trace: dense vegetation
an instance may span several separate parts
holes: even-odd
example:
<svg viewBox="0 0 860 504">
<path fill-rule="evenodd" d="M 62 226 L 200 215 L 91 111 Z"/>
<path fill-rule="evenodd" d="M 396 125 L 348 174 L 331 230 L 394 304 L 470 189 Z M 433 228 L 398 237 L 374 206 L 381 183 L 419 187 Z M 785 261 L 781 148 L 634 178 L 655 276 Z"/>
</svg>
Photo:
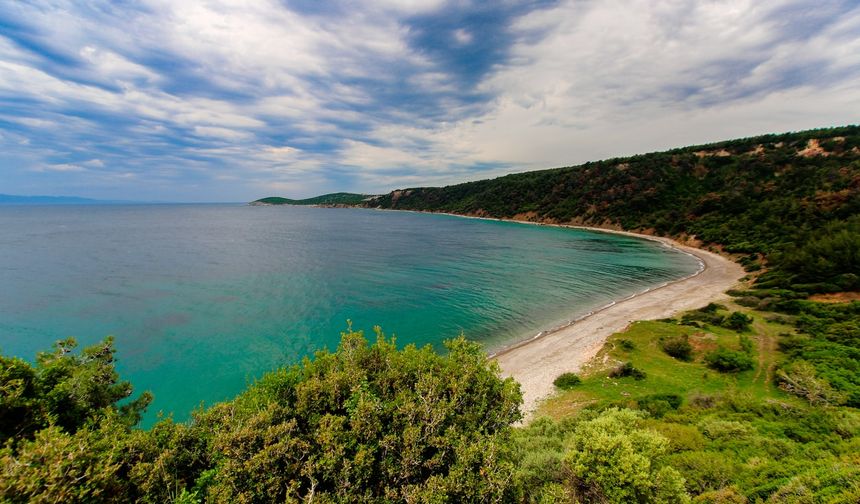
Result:
<svg viewBox="0 0 860 504">
<path fill-rule="evenodd" d="M 512 423 L 519 419 L 520 388 L 512 379 L 502 380 L 478 345 L 462 339 L 447 342 L 447 356 L 409 346 L 400 351 L 380 334 L 372 346 L 360 333 L 346 332 L 336 353 L 319 352 L 314 359 L 266 375 L 236 399 L 196 413 L 189 424 L 177 424 L 166 418 L 149 430 L 130 430 L 125 407 L 116 407 L 117 400 L 128 395 L 127 384 L 117 382 L 113 368 L 103 356 L 112 354 L 111 341 L 84 350 L 80 357 L 70 354 L 65 343 L 47 361 L 41 357 L 35 369 L 22 361 L 10 360 L 13 372 L 4 376 L 0 410 L 4 432 L 12 433 L 1 452 L 0 500 L 4 502 L 229 502 L 438 502 L 511 501 L 517 499 L 510 439 Z M 28 415 L 21 414 L 20 402 L 42 404 L 49 421 L 34 429 Z M 51 417 L 66 410 L 51 408 L 56 396 L 63 402 L 68 395 L 77 399 L 73 422 Z M 31 375 L 52 385 L 28 388 Z"/>
<path fill-rule="evenodd" d="M 541 409 L 547 416 L 515 432 L 515 443 L 522 457 L 518 474 L 534 495 L 553 494 L 552 502 L 605 502 L 587 497 L 597 477 L 585 472 L 577 474 L 567 465 L 576 446 L 586 434 L 581 425 L 622 414 L 628 433 L 637 431 L 661 440 L 649 452 L 651 464 L 676 470 L 688 495 L 697 503 L 860 503 L 860 411 L 824 401 L 815 393 L 827 377 L 807 368 L 803 376 L 794 371 L 800 362 L 793 355 L 819 356 L 831 365 L 840 365 L 848 361 L 796 350 L 798 340 L 809 346 L 828 344 L 827 334 L 842 333 L 835 318 L 762 312 L 754 314 L 749 329 L 739 331 L 708 322 L 692 325 L 684 322 L 706 314 L 730 317 L 727 307 L 715 311 L 705 308 L 681 319 L 636 323 L 626 332 L 612 337 L 591 365 L 580 374 L 581 383 L 556 395 Z M 604 449 L 604 460 L 613 460 L 607 474 L 618 467 L 632 467 L 637 449 L 607 440 L 605 431 L 598 442 L 613 448 Z M 708 358 L 719 349 L 749 357 L 750 368 L 711 371 Z M 685 361 L 666 354 L 667 342 L 688 342 L 691 351 Z M 614 373 L 620 363 L 630 363 L 648 376 L 641 381 Z M 828 306 L 808 302 L 829 313 L 860 310 L 860 303 Z M 785 373 L 795 373 L 791 379 L 807 389 L 785 388 Z M 855 362 L 842 370 L 842 374 L 860 378 Z M 670 500 L 631 498 L 609 502 L 666 502 Z M 622 448 L 629 458 L 626 466 L 612 459 Z M 857 354 L 858 345 L 840 350 Z M 643 481 L 657 481 L 656 475 L 643 476 Z M 811 324 L 817 328 L 807 333 Z"/>
<path fill-rule="evenodd" d="M 611 337 L 601 354 L 580 375 L 566 374 L 558 382 L 560 394 L 544 405 L 541 419 L 515 429 L 521 397 L 515 381 L 499 378 L 497 365 L 489 361 L 479 346 L 461 338 L 447 343 L 447 355 L 409 345 L 401 350 L 380 334 L 372 345 L 359 333 L 346 331 L 337 352 L 319 352 L 313 360 L 267 374 L 236 399 L 194 413 L 192 421 L 181 425 L 165 418 L 146 431 L 131 427 L 148 396 L 117 406 L 131 391 L 114 373 L 111 340 L 76 353 L 70 341 L 60 342 L 54 352 L 41 354 L 34 365 L 5 357 L 0 414 L 6 444 L 0 450 L 0 502 L 332 502 L 709 503 L 798 502 L 857 503 L 860 496 L 860 412 L 848 405 L 858 377 L 856 337 L 836 349 L 827 347 L 842 330 L 846 314 L 860 311 L 860 303 L 824 307 L 803 301 L 795 315 L 733 311 L 727 307 L 707 307 L 677 319 L 636 323 L 627 332 Z M 750 368 L 709 369 L 709 357 L 720 350 L 747 356 Z M 667 354 L 665 349 L 680 340 L 690 346 L 683 360 Z M 725 327 L 733 312 L 751 319 L 748 326 L 738 329 Z"/>
<path fill-rule="evenodd" d="M 740 260 L 751 270 L 768 269 L 759 282 L 762 287 L 789 287 L 808 292 L 821 292 L 860 289 L 860 127 L 852 126 L 778 135 L 770 135 L 595 162 L 579 166 L 529 172 L 438 188 L 414 188 L 396 191 L 369 201 L 366 205 L 385 208 L 449 212 L 500 218 L 514 218 L 545 222 L 613 226 L 671 236 L 688 236 L 744 256 Z"/>
<path fill-rule="evenodd" d="M 844 404 L 860 409 L 860 302 L 840 303 L 820 303 L 796 298 L 798 294 L 788 291 L 753 290 L 739 293 L 739 302 L 761 308 L 767 307 L 793 317 L 797 329 L 796 333 L 787 335 L 779 341 L 779 347 L 786 357 L 777 372 L 776 379 L 781 388 L 818 404 Z"/>
<path fill-rule="evenodd" d="M 310 206 L 314 205 L 323 206 L 351 206 L 358 205 L 372 196 L 369 195 L 340 192 L 322 195 L 310 198 L 298 200 L 279 197 L 268 197 L 256 200 L 250 204 L 282 205 L 301 205 Z"/>
</svg>

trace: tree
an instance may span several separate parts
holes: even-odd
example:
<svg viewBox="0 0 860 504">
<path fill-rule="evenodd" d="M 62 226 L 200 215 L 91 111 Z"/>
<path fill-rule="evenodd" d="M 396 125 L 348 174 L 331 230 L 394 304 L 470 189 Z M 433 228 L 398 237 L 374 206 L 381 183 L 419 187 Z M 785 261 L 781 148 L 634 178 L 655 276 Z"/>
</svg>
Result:
<svg viewBox="0 0 860 504">
<path fill-rule="evenodd" d="M 795 360 L 776 372 L 775 380 L 780 388 L 787 392 L 807 399 L 810 403 L 819 405 L 842 404 L 846 399 L 846 394 L 836 391 L 825 379 L 818 377 L 814 366 L 803 360 Z"/>
<path fill-rule="evenodd" d="M 581 422 L 575 429 L 566 459 L 571 474 L 576 495 L 581 502 L 637 503 L 687 503 L 691 500 L 684 488 L 684 480 L 677 471 L 661 462 L 660 457 L 668 451 L 668 440 L 656 433 L 642 427 L 643 413 L 624 409 L 610 409 L 592 419 Z"/>
<path fill-rule="evenodd" d="M 321 352 L 297 366 L 269 374 L 234 401 L 214 407 L 199 418 L 196 423 L 218 433 L 211 442 L 214 464 L 211 482 L 205 490 L 207 499 L 216 502 L 258 502 L 311 500 L 350 502 L 406 501 L 411 502 L 449 501 L 466 502 L 498 500 L 513 495 L 513 466 L 509 440 L 511 424 L 520 418 L 521 393 L 513 379 L 500 379 L 497 365 L 488 361 L 480 346 L 460 338 L 446 343 L 447 355 L 441 356 L 428 347 L 408 346 L 401 351 L 379 332 L 376 343 L 371 346 L 360 332 L 345 332 L 336 353 Z"/>
<path fill-rule="evenodd" d="M 119 376 L 115 369 L 113 339 L 109 336 L 104 341 L 84 349 L 79 353 L 74 352 L 78 342 L 71 338 L 55 343 L 53 351 L 38 353 L 35 367 L 20 359 L 0 356 L 0 442 L 12 438 L 31 438 L 37 431 L 50 425 L 55 425 L 70 433 L 74 433 L 89 421 L 109 411 L 116 413 L 126 425 L 131 426 L 138 422 L 142 413 L 152 400 L 152 395 L 147 392 L 121 406 L 116 403 L 131 396 L 132 388 L 129 382 L 119 380 Z"/>
</svg>

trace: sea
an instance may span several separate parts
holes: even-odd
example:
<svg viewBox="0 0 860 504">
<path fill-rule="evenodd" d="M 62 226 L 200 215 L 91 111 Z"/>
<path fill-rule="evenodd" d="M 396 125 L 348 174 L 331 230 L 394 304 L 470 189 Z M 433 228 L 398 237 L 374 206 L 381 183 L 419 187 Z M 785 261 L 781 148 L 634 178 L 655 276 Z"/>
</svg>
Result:
<svg viewBox="0 0 860 504">
<path fill-rule="evenodd" d="M 348 325 L 373 339 L 376 325 L 399 344 L 431 345 L 444 352 L 443 341 L 462 334 L 483 344 L 489 353 L 563 325 L 618 300 L 695 273 L 700 266 L 697 259 L 653 241 L 601 232 L 411 212 L 233 204 L 191 205 L 118 205 L 0 206 L 0 352 L 30 360 L 57 340 L 73 337 L 84 346 L 114 336 L 118 371 L 138 391 L 149 390 L 156 396 L 142 424 L 150 425 L 160 413 L 184 422 L 195 408 L 232 398 L 268 370 L 294 364 L 322 349 L 334 350 Z"/>
</svg>

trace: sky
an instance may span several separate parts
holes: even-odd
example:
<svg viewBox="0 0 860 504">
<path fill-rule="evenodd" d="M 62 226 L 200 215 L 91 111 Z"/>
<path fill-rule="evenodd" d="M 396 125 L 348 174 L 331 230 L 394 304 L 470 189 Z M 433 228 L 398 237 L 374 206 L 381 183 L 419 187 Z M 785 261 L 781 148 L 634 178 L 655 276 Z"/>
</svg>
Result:
<svg viewBox="0 0 860 504">
<path fill-rule="evenodd" d="M 202 202 L 245 201 L 273 195 L 298 198 L 339 191 L 379 194 L 398 188 L 446 184 L 752 135 L 858 123 L 860 108 L 860 5 L 859 1 L 679 0 L 503 0 L 482 2 L 435 0 L 318 1 L 312 0 L 113 0 L 40 1 L 0 0 L 0 194 L 69 195 L 107 199 Z"/>
</svg>

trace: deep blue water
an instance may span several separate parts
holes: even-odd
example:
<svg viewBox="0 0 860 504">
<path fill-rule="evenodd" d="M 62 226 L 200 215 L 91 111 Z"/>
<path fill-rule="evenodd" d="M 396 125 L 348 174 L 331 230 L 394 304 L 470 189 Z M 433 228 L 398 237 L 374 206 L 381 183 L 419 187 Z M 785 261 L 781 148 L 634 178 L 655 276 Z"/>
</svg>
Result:
<svg viewBox="0 0 860 504">
<path fill-rule="evenodd" d="M 0 351 L 29 359 L 58 339 L 74 336 L 84 345 L 115 335 L 121 374 L 139 390 L 150 390 L 156 395 L 148 420 L 160 409 L 184 419 L 196 405 L 231 398 L 262 372 L 292 363 L 320 348 L 335 348 L 348 319 L 371 335 L 373 325 L 380 325 L 388 335 L 396 334 L 398 343 L 438 344 L 462 332 L 491 350 L 558 325 L 607 302 L 694 272 L 699 265 L 693 258 L 649 241 L 603 233 L 416 213 L 297 207 L 253 207 L 241 205 L 113 205 L 48 207 L 0 206 Z"/>
</svg>

